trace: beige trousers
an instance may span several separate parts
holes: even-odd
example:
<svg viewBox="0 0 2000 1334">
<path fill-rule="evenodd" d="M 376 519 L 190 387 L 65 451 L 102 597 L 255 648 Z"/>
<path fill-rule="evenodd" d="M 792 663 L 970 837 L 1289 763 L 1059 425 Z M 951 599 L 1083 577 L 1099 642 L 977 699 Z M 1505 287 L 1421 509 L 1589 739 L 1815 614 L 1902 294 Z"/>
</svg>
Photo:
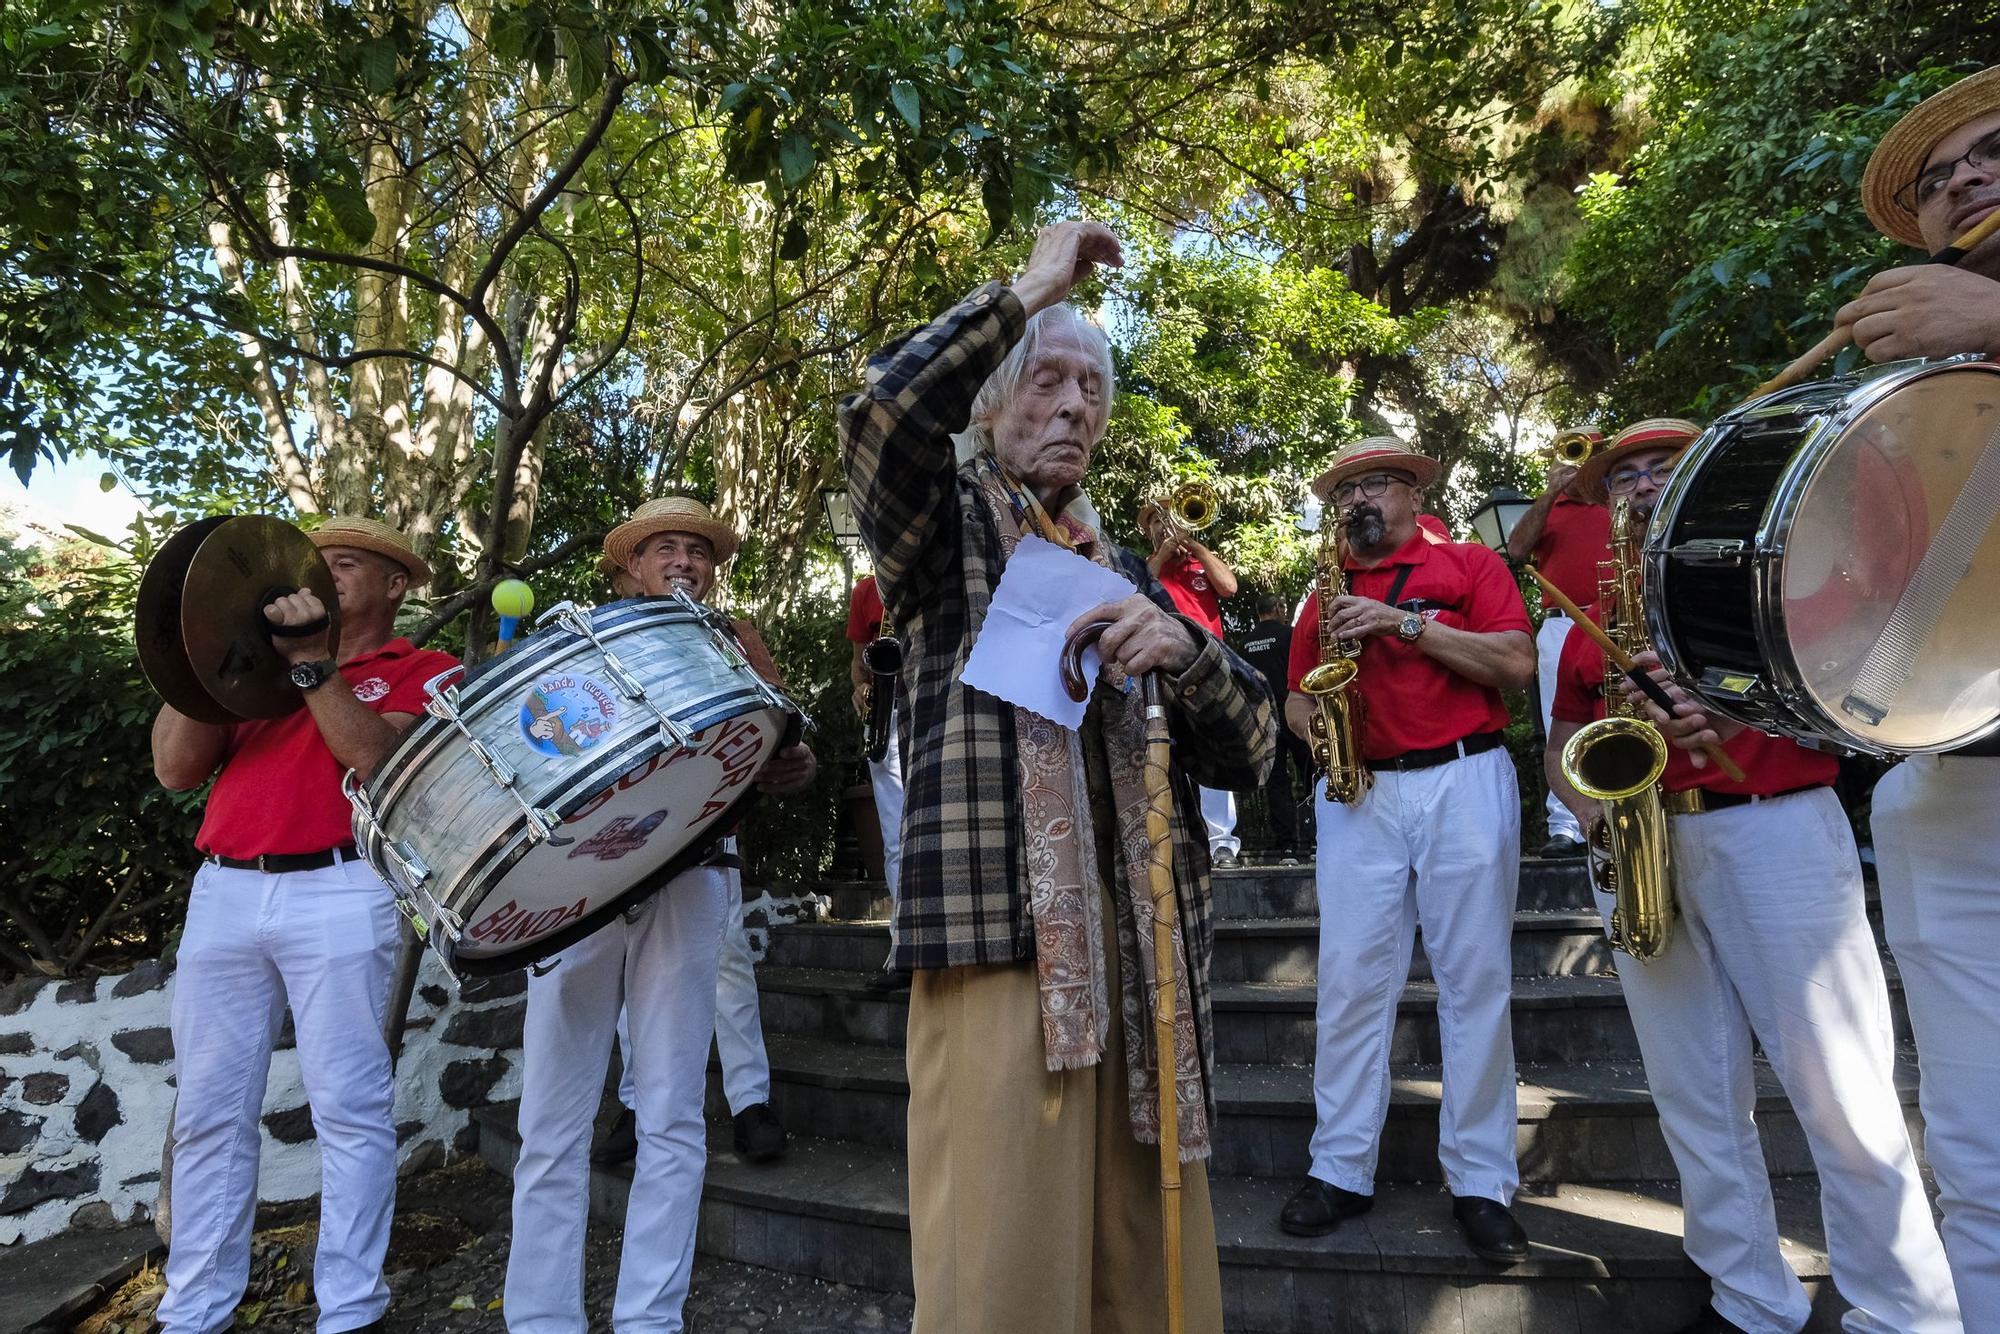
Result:
<svg viewBox="0 0 2000 1334">
<path fill-rule="evenodd" d="M 1051 1074 L 1046 1068 L 1033 964 L 918 970 L 912 987 L 908 1028 L 910 1209 L 916 1304 L 913 1334 L 1154 1334 L 1166 1329 L 1158 1150 L 1130 1133 L 1122 1025 L 1114 1020 L 1108 1050 L 1097 1066 Z M 1189 1334 L 1221 1334 L 1220 1269 L 1204 1162 L 1183 1163 L 1182 1243 L 1186 1328 Z M 1111 973 L 1111 1013 L 1119 1013 L 1118 975 Z"/>
</svg>

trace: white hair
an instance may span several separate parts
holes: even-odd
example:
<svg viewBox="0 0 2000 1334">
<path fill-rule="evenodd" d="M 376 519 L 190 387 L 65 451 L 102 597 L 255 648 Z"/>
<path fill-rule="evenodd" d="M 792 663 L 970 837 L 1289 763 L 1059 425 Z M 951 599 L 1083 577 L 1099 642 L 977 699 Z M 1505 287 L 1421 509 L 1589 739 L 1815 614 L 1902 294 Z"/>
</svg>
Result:
<svg viewBox="0 0 2000 1334">
<path fill-rule="evenodd" d="M 1018 390 L 1019 383 L 1047 339 L 1067 331 L 1095 364 L 1103 386 L 1104 421 L 1108 424 L 1115 385 L 1115 371 L 1105 331 L 1070 304 L 1064 303 L 1046 308 L 1029 318 L 1021 338 L 979 389 L 972 404 L 968 429 L 954 438 L 961 464 L 981 451 L 993 452 L 992 421 L 1002 412 Z"/>
</svg>

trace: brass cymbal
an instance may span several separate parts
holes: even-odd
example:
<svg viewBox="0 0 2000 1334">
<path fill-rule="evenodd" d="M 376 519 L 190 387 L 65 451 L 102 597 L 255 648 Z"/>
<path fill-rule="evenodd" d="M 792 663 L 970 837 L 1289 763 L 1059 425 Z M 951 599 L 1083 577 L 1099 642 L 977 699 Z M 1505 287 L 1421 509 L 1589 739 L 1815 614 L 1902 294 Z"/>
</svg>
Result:
<svg viewBox="0 0 2000 1334">
<path fill-rule="evenodd" d="M 289 681 L 290 665 L 274 647 L 263 608 L 276 597 L 305 588 L 316 593 L 330 618 L 329 643 L 337 646 L 340 632 L 337 593 L 330 573 L 311 539 L 290 524 L 270 516 L 238 516 L 226 520 L 204 536 L 188 566 L 182 589 L 181 642 L 194 679 L 214 703 L 237 719 L 277 719 L 304 706 L 303 694 Z"/>
<path fill-rule="evenodd" d="M 143 573 L 136 605 L 135 640 L 143 674 L 159 695 L 179 712 L 204 722 L 227 723 L 238 721 L 203 689 L 187 657 L 182 637 L 183 592 L 187 571 L 202 541 L 230 516 L 216 516 L 195 521 L 178 530 L 163 544 Z"/>
</svg>

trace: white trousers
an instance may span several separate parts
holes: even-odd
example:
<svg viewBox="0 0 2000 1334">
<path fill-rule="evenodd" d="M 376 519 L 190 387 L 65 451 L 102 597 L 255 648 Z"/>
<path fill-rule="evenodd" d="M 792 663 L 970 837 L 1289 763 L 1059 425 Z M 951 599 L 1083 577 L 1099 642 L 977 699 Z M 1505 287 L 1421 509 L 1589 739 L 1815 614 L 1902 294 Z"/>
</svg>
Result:
<svg viewBox="0 0 2000 1334">
<path fill-rule="evenodd" d="M 732 1115 L 770 1099 L 770 1068 L 762 1032 L 759 998 L 753 960 L 742 918 L 741 872 L 731 868 L 725 872 L 730 900 L 730 920 L 723 928 L 716 993 L 715 1045 L 723 1076 L 725 1095 Z"/>
<path fill-rule="evenodd" d="M 1902 978 L 1919 1051 L 1926 1156 L 1939 1185 L 1944 1239 L 1968 1332 L 2000 1332 L 2000 843 L 1993 826 L 2000 809 L 2000 758 L 1916 758 L 1893 768 L 1874 789 L 1873 826 L 1884 926 Z"/>
<path fill-rule="evenodd" d="M 724 925 L 718 964 L 716 1003 L 716 1048 L 723 1074 L 725 1095 L 732 1115 L 769 1100 L 769 1064 L 761 1029 L 761 1018 L 752 957 L 746 931 L 742 922 L 740 872 L 730 867 L 723 872 L 728 876 L 735 910 L 732 923 Z M 621 1009 L 616 1032 L 622 1061 L 618 1098 L 628 1110 L 636 1107 L 631 1037 L 625 1010 Z"/>
<path fill-rule="evenodd" d="M 621 1004 L 631 1032 L 638 1143 L 611 1325 L 622 1334 L 670 1334 L 683 1328 L 681 1311 L 689 1286 L 706 1153 L 703 1100 L 708 1049 L 714 1029 L 717 963 L 725 932 L 732 924 L 728 875 L 716 867 L 686 871 L 633 910 L 568 948 L 547 973 L 529 975 L 520 1124 L 522 1147 L 514 1178 L 512 1233 L 504 1295 L 506 1326 L 517 1334 L 584 1334 L 583 1253 L 588 1211 L 588 1148 Z"/>
<path fill-rule="evenodd" d="M 1565 615 L 1547 615 L 1536 633 L 1537 677 L 1543 734 L 1547 737 L 1552 721 L 1552 708 L 1557 686 L 1557 676 L 1560 653 L 1574 622 Z M 1548 837 L 1553 838 L 1561 836 L 1581 842 L 1583 835 L 1575 816 L 1551 790 L 1545 798 Z"/>
<path fill-rule="evenodd" d="M 1237 816 L 1235 795 L 1233 791 L 1200 787 L 1199 792 L 1200 809 L 1207 829 L 1211 857 L 1226 852 L 1233 856 L 1240 853 L 1241 842 L 1234 832 Z"/>
<path fill-rule="evenodd" d="M 1811 1303 L 1782 1255 L 1768 1175 L 1755 1122 L 1754 1050 L 1761 1045 L 1796 1112 L 1817 1168 L 1833 1279 L 1855 1310 L 1844 1317 L 1847 1330 L 1934 1334 L 1959 1330 L 1958 1309 L 1894 1083 L 1894 1029 L 1880 956 L 1865 914 L 1860 866 L 1846 819 L 1830 788 L 1670 820 L 1679 920 L 1666 954 L 1648 964 L 1619 955 L 1618 967 L 1664 1134 L 1681 1176 L 1687 1254 L 1712 1279 L 1714 1308 L 1752 1334 L 1793 1334 L 1807 1322 Z M 1614 899 L 1600 892 L 1597 899 L 1608 923 Z"/>
<path fill-rule="evenodd" d="M 320 1225 L 313 1277 L 320 1334 L 356 1329 L 379 1318 L 390 1300 L 382 1269 L 394 1206 L 396 1153 L 390 1058 L 381 1034 L 399 921 L 391 892 L 362 861 L 349 861 L 326 869 L 274 875 L 204 864 L 195 877 L 178 957 L 171 1008 L 178 1100 L 174 1123 L 173 1242 L 166 1266 L 168 1291 L 156 1314 L 168 1334 L 206 1334 L 229 1327 L 247 1282 L 261 1143 L 260 1118 L 273 1046 L 288 1002 L 322 1166 Z"/>
<path fill-rule="evenodd" d="M 1311 1146 L 1311 1176 L 1346 1190 L 1372 1195 L 1380 1137 L 1390 1095 L 1389 1046 L 1419 924 L 1438 989 L 1443 1065 L 1439 1158 L 1453 1194 L 1509 1202 L 1519 1181 L 1515 1157 L 1516 1081 L 1510 1022 L 1511 940 L 1519 866 L 1519 791 L 1507 750 L 1500 748 L 1423 770 L 1379 772 L 1369 793 L 1353 807 L 1315 797 L 1318 823 L 1315 871 L 1320 913 L 1315 1096 L 1317 1119 Z"/>
<path fill-rule="evenodd" d="M 897 940 L 894 908 L 900 892 L 901 832 L 904 803 L 904 784 L 900 740 L 900 708 L 891 711 L 887 749 L 882 760 L 867 762 L 883 848 L 884 874 L 891 902 L 889 926 L 892 954 Z"/>
</svg>

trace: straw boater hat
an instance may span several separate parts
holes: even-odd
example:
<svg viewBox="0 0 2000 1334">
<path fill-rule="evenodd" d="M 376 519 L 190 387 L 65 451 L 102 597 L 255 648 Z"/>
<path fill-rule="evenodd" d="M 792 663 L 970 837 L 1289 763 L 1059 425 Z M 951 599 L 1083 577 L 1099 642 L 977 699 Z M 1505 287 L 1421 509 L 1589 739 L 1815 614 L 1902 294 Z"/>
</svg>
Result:
<svg viewBox="0 0 2000 1334">
<path fill-rule="evenodd" d="M 1861 184 L 1861 199 L 1868 217 L 1883 234 L 1915 248 L 1925 248 L 1915 211 L 1898 204 L 1894 196 L 1915 180 L 1941 139 L 1971 121 L 2000 110 L 2000 66 L 1993 66 L 1967 77 L 1923 101 L 1903 116 L 1883 137 L 1870 155 Z"/>
<path fill-rule="evenodd" d="M 1350 443 L 1337 452 L 1330 467 L 1313 482 L 1311 490 L 1323 503 L 1329 503 L 1333 488 L 1349 477 L 1362 473 L 1380 470 L 1402 471 L 1412 475 L 1416 487 L 1421 490 L 1436 480 L 1441 468 L 1436 461 L 1414 450 L 1394 436 L 1375 436 Z"/>
<path fill-rule="evenodd" d="M 690 496 L 670 496 L 645 502 L 637 509 L 631 519 L 613 529 L 605 538 L 603 550 L 606 557 L 619 566 L 628 568 L 637 546 L 648 537 L 665 532 L 686 532 L 705 538 L 712 546 L 715 563 L 720 565 L 736 553 L 741 544 L 739 536 L 730 526 L 717 519 L 705 503 Z"/>
<path fill-rule="evenodd" d="M 1617 461 L 1642 450 L 1671 448 L 1678 452 L 1700 436 L 1703 428 L 1691 421 L 1677 418 L 1648 418 L 1627 426 L 1580 468 L 1576 484 L 1581 496 L 1600 504 L 1608 503 L 1610 497 L 1604 483 L 1612 467 Z"/>
<path fill-rule="evenodd" d="M 371 551 L 393 560 L 405 569 L 410 587 L 423 586 L 432 579 L 432 570 L 415 552 L 407 538 L 395 529 L 379 521 L 357 516 L 330 516 L 308 535 L 316 547 L 346 547 Z"/>
</svg>

